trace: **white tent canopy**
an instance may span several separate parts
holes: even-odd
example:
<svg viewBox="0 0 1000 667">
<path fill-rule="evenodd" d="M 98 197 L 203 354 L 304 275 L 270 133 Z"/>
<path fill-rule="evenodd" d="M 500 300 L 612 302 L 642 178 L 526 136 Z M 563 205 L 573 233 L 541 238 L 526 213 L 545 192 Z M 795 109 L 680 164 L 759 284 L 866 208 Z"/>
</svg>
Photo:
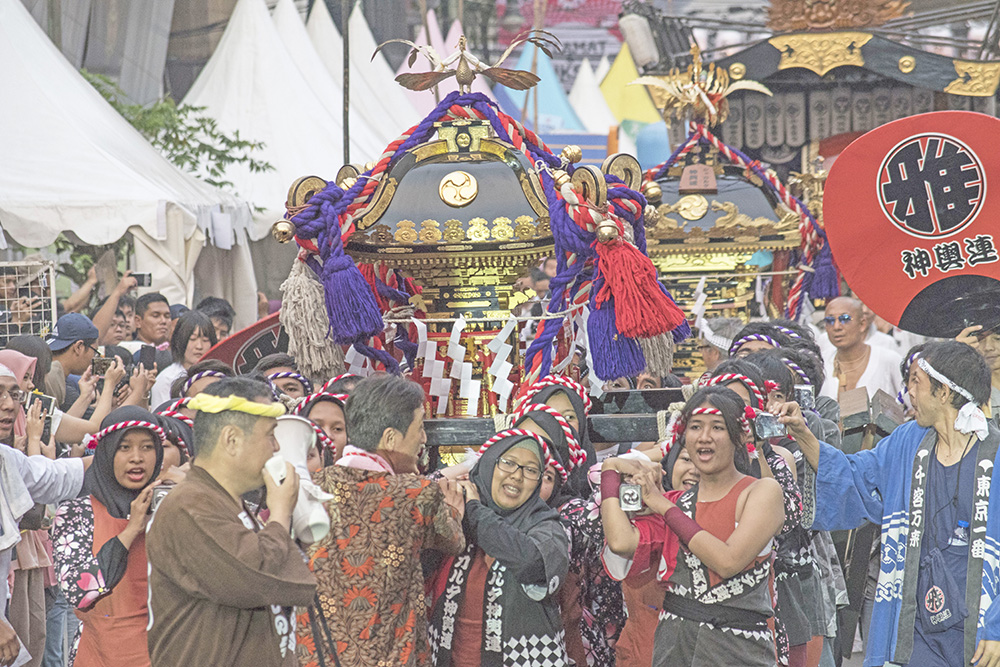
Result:
<svg viewBox="0 0 1000 667">
<path fill-rule="evenodd" d="M 606 134 L 613 128 L 617 128 L 619 124 L 609 107 L 600 88 L 599 81 L 588 59 L 584 58 L 579 68 L 568 98 L 571 105 L 588 132 Z M 618 132 L 618 152 L 624 152 L 634 155 L 636 151 L 635 143 L 623 132 Z"/>
<path fill-rule="evenodd" d="M 359 110 L 374 130 L 381 132 L 383 148 L 404 132 L 421 121 L 422 117 L 405 94 L 405 90 L 394 81 L 394 73 L 381 53 L 371 59 L 377 45 L 360 8 L 356 6 L 352 12 L 348 24 L 350 43 L 350 83 L 349 94 L 351 106 Z M 307 22 L 307 31 L 315 48 L 332 77 L 339 81 L 343 79 L 343 42 L 324 2 L 315 2 Z M 362 163 L 377 159 L 382 153 L 356 159 L 352 150 L 352 161 Z"/>
<path fill-rule="evenodd" d="M 52 243 L 61 232 L 71 231 L 83 242 L 95 245 L 110 244 L 129 232 L 135 237 L 137 265 L 154 274 L 154 287 L 174 302 L 190 303 L 193 294 L 192 267 L 205 241 L 199 228 L 249 225 L 250 213 L 245 203 L 192 177 L 171 164 L 101 97 L 59 52 L 18 0 L 0 0 L 0 89 L 11 93 L 0 98 L 4 122 L 0 127 L 0 144 L 4 158 L 0 163 L 0 222 L 13 239 L 27 247 L 43 247 Z"/>
<path fill-rule="evenodd" d="M 184 103 L 206 108 L 206 113 L 217 120 L 219 128 L 230 133 L 238 131 L 242 138 L 263 142 L 265 146 L 254 156 L 271 164 L 272 171 L 253 173 L 244 165 L 232 165 L 225 173 L 238 193 L 263 211 L 255 213 L 250 237 L 255 241 L 266 236 L 273 222 L 285 214 L 284 204 L 290 185 L 299 177 L 313 174 L 329 180 L 333 179 L 343 162 L 341 127 L 339 121 L 329 112 L 309 81 L 305 78 L 282 43 L 263 0 L 239 0 L 216 50 L 186 96 Z M 362 146 L 353 146 L 351 151 L 361 153 Z"/>
<path fill-rule="evenodd" d="M 600 89 L 598 81 L 588 59 L 584 58 L 579 68 L 569 95 L 570 103 L 588 132 L 599 133 L 607 133 L 611 127 L 618 125 L 617 121 L 607 104 Z"/>
<path fill-rule="evenodd" d="M 333 78 L 326 68 L 312 44 L 300 15 L 292 0 L 279 0 L 272 13 L 273 21 L 281 40 L 301 74 L 308 80 L 314 91 L 337 122 L 336 129 L 342 133 L 343 88 L 339 78 Z M 367 119 L 352 105 L 349 119 L 350 123 L 351 161 L 366 161 L 381 153 L 385 146 L 380 136 L 369 124 Z"/>
<path fill-rule="evenodd" d="M 186 219 L 185 237 L 193 233 L 196 220 L 204 227 L 211 223 L 211 211 L 224 209 L 234 216 L 245 215 L 246 206 L 234 197 L 213 188 L 184 173 L 163 157 L 102 98 L 84 78 L 70 65 L 17 0 L 0 0 L 0 88 L 11 93 L 2 97 L 3 118 L 0 133 L 4 159 L 0 163 L 0 217 L 8 234 L 27 247 L 43 247 L 53 242 L 60 232 L 71 230 L 84 242 L 97 245 L 115 242 L 132 226 L 139 226 L 153 237 L 162 237 L 167 208 L 183 209 Z"/>
<path fill-rule="evenodd" d="M 599 85 L 610 70 L 611 66 L 610 60 L 607 55 L 603 55 L 599 61 L 595 71 L 595 77 Z"/>
</svg>

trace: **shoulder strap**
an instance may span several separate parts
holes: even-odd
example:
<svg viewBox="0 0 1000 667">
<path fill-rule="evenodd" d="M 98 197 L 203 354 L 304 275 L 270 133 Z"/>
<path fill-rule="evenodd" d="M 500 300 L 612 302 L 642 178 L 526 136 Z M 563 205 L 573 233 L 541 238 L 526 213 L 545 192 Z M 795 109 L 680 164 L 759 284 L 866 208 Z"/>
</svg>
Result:
<svg viewBox="0 0 1000 667">
<path fill-rule="evenodd" d="M 315 595 L 313 604 L 308 609 L 308 613 L 316 651 L 319 667 L 326 667 L 323 649 L 325 643 L 330 653 L 333 657 L 335 667 L 341 667 L 335 644 L 324 613 L 321 606 L 318 594 Z M 322 637 L 317 626 L 317 614 L 323 631 Z"/>
</svg>

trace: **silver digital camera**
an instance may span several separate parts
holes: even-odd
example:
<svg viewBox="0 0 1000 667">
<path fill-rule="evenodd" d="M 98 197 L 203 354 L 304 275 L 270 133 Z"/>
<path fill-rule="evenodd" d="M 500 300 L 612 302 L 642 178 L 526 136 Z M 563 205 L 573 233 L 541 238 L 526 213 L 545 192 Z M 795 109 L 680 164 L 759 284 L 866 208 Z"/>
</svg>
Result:
<svg viewBox="0 0 1000 667">
<path fill-rule="evenodd" d="M 628 483 L 622 483 L 619 488 L 619 496 L 620 506 L 623 511 L 639 511 L 643 508 L 642 493 L 642 489 L 640 485 Z"/>
</svg>

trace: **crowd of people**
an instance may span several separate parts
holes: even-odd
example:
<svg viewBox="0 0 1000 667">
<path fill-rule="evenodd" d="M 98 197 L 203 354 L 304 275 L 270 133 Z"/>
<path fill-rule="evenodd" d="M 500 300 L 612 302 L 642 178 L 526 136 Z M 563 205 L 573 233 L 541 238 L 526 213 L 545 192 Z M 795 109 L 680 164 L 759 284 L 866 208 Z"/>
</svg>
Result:
<svg viewBox="0 0 1000 667">
<path fill-rule="evenodd" d="M 693 383 L 673 375 L 612 379 L 604 390 L 679 387 L 660 441 L 600 443 L 590 441 L 591 394 L 586 369 L 577 365 L 522 388 L 496 434 L 449 468 L 426 455 L 425 389 L 405 374 L 306 378 L 288 354 L 264 356 L 247 375 L 203 355 L 232 329 L 233 308 L 213 297 L 188 310 L 153 292 L 133 299 L 129 274 L 91 314 L 65 312 L 48 337 L 12 336 L 0 355 L 0 566 L 7 609 L 0 621 L 0 665 L 299 665 L 303 667 L 409 665 L 471 667 L 783 665 L 831 667 L 855 641 L 843 566 L 830 533 L 872 523 L 882 528 L 873 550 L 852 557 L 870 565 L 858 627 L 867 665 L 1000 666 L 1000 509 L 995 509 L 992 480 L 999 438 L 1000 333 L 974 326 L 952 341 L 914 341 L 893 330 L 881 331 L 875 317 L 853 297 L 834 298 L 813 323 L 708 318 L 697 341 L 707 371 Z M 908 419 L 873 447 L 844 451 L 839 403 L 845 393 L 864 388 L 871 398 L 880 390 L 901 402 Z M 274 434 L 287 413 L 307 421 L 313 440 L 305 466 L 271 460 L 286 447 Z M 322 502 L 324 529 L 313 539 L 291 528 L 310 503 Z M 529 278 L 543 303 L 546 264 Z"/>
</svg>

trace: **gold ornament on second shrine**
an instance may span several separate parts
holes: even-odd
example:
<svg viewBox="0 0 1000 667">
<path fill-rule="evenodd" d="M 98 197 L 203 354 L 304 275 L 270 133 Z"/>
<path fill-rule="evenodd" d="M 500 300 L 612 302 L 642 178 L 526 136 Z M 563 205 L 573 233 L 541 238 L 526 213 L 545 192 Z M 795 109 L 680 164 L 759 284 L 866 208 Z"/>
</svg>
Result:
<svg viewBox="0 0 1000 667">
<path fill-rule="evenodd" d="M 457 170 L 446 174 L 439 183 L 439 195 L 443 202 L 454 208 L 464 207 L 474 201 L 478 194 L 478 183 L 475 177 L 465 171 Z"/>
<path fill-rule="evenodd" d="M 748 90 L 770 95 L 771 91 L 764 85 L 751 80 L 734 80 L 730 72 L 711 63 L 704 68 L 699 47 L 695 44 L 691 49 L 693 61 L 683 72 L 675 67 L 665 76 L 641 76 L 629 85 L 647 85 L 654 102 L 669 127 L 671 120 L 683 121 L 690 114 L 691 119 L 713 127 L 725 121 L 730 110 L 726 97 L 737 90 Z"/>
<path fill-rule="evenodd" d="M 704 217 L 708 210 L 709 206 L 707 199 L 703 196 L 699 194 L 683 196 L 673 207 L 673 210 L 680 214 L 685 219 L 691 221 L 699 220 Z"/>
</svg>

